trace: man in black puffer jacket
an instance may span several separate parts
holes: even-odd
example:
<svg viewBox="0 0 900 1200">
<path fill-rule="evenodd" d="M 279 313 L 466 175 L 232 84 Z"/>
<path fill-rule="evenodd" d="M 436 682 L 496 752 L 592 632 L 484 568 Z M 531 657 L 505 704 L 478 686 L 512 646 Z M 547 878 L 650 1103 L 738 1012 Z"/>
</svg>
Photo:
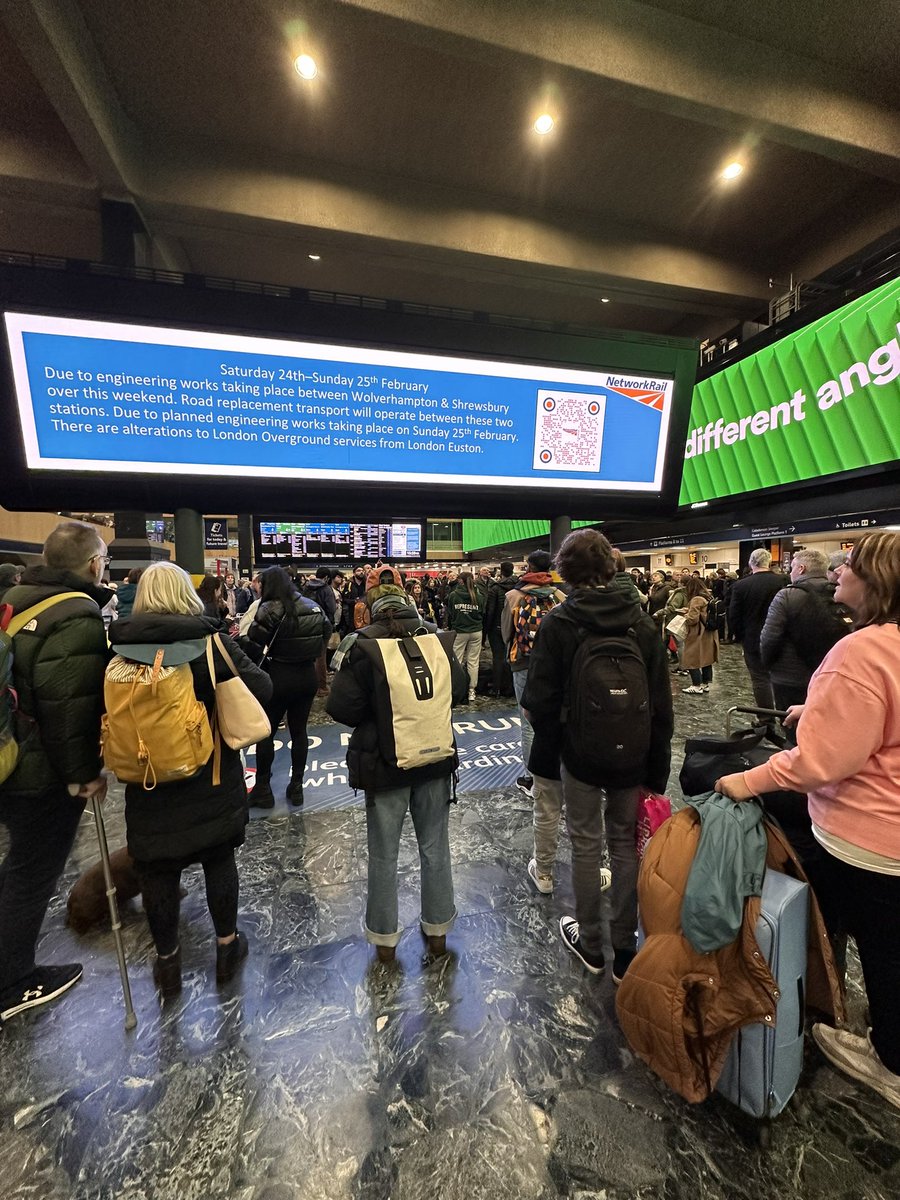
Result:
<svg viewBox="0 0 900 1200">
<path fill-rule="evenodd" d="M 347 757 L 350 785 L 365 790 L 368 840 L 368 901 L 366 913 L 366 936 L 382 961 L 391 961 L 401 933 L 398 917 L 397 864 L 401 832 L 407 810 L 411 811 L 419 845 L 422 876 L 421 928 L 434 955 L 444 952 L 446 935 L 455 918 L 448 831 L 448 812 L 451 799 L 450 779 L 457 766 L 455 745 L 449 755 L 429 764 L 403 769 L 388 754 L 394 715 L 380 691 L 372 657 L 360 643 L 378 639 L 408 639 L 418 631 L 436 632 L 435 626 L 423 621 L 405 591 L 395 568 L 383 567 L 370 572 L 366 597 L 373 623 L 356 634 L 339 658 L 326 711 L 338 722 L 353 727 Z M 439 634 L 449 665 L 450 702 L 461 703 L 466 695 L 466 675 L 452 652 L 452 634 Z M 428 747 L 436 732 L 424 721 L 421 728 L 421 746 Z M 436 665 L 432 679 L 441 678 Z M 449 719 L 449 703 L 443 719 Z M 422 700 L 427 692 L 415 695 Z"/>
<path fill-rule="evenodd" d="M 43 918 L 69 853 L 87 799 L 106 792 L 99 747 L 100 719 L 103 709 L 103 677 L 109 654 L 100 610 L 113 594 L 98 585 L 107 563 L 106 546 L 94 527 L 73 522 L 61 524 L 49 535 L 43 550 L 44 565 L 27 568 L 20 583 L 9 590 L 3 599 L 19 614 L 56 594 L 76 593 L 42 612 L 14 637 L 14 686 L 18 695 L 17 739 L 20 751 L 16 768 L 0 788 L 0 819 L 9 830 L 10 846 L 0 873 L 0 1020 L 53 999 L 73 985 L 82 975 L 81 965 L 35 967 L 34 953 Z"/>
</svg>

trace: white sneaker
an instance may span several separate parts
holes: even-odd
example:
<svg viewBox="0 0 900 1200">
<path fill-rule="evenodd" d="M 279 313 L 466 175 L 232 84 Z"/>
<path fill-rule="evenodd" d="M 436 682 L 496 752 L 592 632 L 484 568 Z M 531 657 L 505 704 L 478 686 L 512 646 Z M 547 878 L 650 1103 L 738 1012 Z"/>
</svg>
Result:
<svg viewBox="0 0 900 1200">
<path fill-rule="evenodd" d="M 697 695 L 705 694 L 708 689 L 704 689 L 701 685 L 691 685 L 681 689 L 684 694 Z"/>
<path fill-rule="evenodd" d="M 527 868 L 527 873 L 538 891 L 542 894 L 546 895 L 552 893 L 554 884 L 552 875 L 544 875 L 538 874 L 536 859 L 532 857 L 529 861 Z"/>
<path fill-rule="evenodd" d="M 471 702 L 475 701 L 476 697 L 476 693 L 474 689 L 470 689 L 468 695 L 468 701 Z"/>
<path fill-rule="evenodd" d="M 612 873 L 610 868 L 606 867 L 600 867 L 600 891 L 603 892 L 607 890 L 611 887 L 612 879 Z"/>
<path fill-rule="evenodd" d="M 843 1029 L 836 1029 L 823 1024 L 814 1024 L 812 1028 L 813 1037 L 822 1052 L 831 1063 L 848 1075 L 872 1088 L 896 1107 L 900 1109 L 900 1076 L 888 1070 L 881 1061 L 868 1036 L 862 1037 Z"/>
</svg>

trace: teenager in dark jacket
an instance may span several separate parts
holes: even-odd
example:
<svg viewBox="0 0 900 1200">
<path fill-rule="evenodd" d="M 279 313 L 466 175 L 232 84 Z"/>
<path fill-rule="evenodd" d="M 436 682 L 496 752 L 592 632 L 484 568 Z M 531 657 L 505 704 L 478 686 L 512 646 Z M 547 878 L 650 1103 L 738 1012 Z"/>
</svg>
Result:
<svg viewBox="0 0 900 1200">
<path fill-rule="evenodd" d="M 247 636 L 261 652 L 268 648 L 264 665 L 272 680 L 273 692 L 266 709 L 273 736 L 256 745 L 256 783 L 250 794 L 250 804 L 255 807 L 272 808 L 275 802 L 271 786 L 271 772 L 274 759 L 274 733 L 286 715 L 291 742 L 291 776 L 286 795 L 291 805 L 300 806 L 304 801 L 303 780 L 308 754 L 307 720 L 318 686 L 316 665 L 332 632 L 331 624 L 319 606 L 298 593 L 287 571 L 279 567 L 270 567 L 261 574 L 261 604 Z"/>
<path fill-rule="evenodd" d="M 117 604 L 116 619 L 123 619 L 131 615 L 139 581 L 144 569 L 136 566 L 129 571 L 125 581 L 119 585 L 116 594 Z"/>
<path fill-rule="evenodd" d="M 98 585 L 106 564 L 106 546 L 93 526 L 67 521 L 48 536 L 43 552 L 43 565 L 26 568 L 20 584 L 10 587 L 3 600 L 19 613 L 55 595 L 74 591 L 74 597 L 58 601 L 14 637 L 14 685 L 18 696 L 20 746 L 16 767 L 0 788 L 0 819 L 9 833 L 9 845 L 0 872 L 0 1016 L 4 1021 L 18 1012 L 49 1002 L 73 986 L 82 975 L 82 964 L 36 966 L 34 956 L 41 924 L 72 845 L 87 798 L 106 792 L 99 747 L 100 720 L 103 709 L 103 675 L 109 655 L 100 611 L 112 594 Z"/>
<path fill-rule="evenodd" d="M 141 886 L 143 901 L 157 953 L 154 976 L 164 998 L 181 990 L 181 958 L 178 932 L 181 872 L 192 863 L 203 864 L 207 901 L 217 937 L 216 976 L 220 983 L 232 977 L 249 950 L 246 938 L 237 928 L 238 874 L 233 850 L 243 843 L 247 814 L 244 772 L 240 755 L 223 742 L 196 776 L 182 781 L 159 784 L 148 793 L 141 784 L 129 783 L 124 790 L 127 843 Z M 159 647 L 167 648 L 162 667 L 189 662 L 195 695 L 205 706 L 212 723 L 215 706 L 215 693 L 208 666 L 207 639 L 218 631 L 216 622 L 204 616 L 189 576 L 173 563 L 159 562 L 147 568 L 141 578 L 131 617 L 116 622 L 111 630 L 112 648 L 130 660 L 152 664 Z M 272 693 L 268 677 L 227 636 L 219 634 L 244 683 L 263 705 Z M 214 666 L 217 683 L 233 678 L 230 668 L 214 647 Z M 214 782 L 217 757 L 220 781 Z"/>
<path fill-rule="evenodd" d="M 514 696 L 512 676 L 507 657 L 507 647 L 502 628 L 502 617 L 505 607 L 507 594 L 516 586 L 518 581 L 514 573 L 514 564 L 507 559 L 499 564 L 499 578 L 490 582 L 484 618 L 484 627 L 492 654 L 492 678 L 495 694 L 499 696 Z"/>
<path fill-rule="evenodd" d="M 228 611 L 224 596 L 224 581 L 219 577 L 206 575 L 197 587 L 196 592 L 201 602 L 202 608 L 202 615 L 213 621 L 217 630 L 224 629 L 228 616 Z"/>
<path fill-rule="evenodd" d="M 653 622 L 642 612 L 638 599 L 611 585 L 616 571 L 609 541 L 595 529 L 579 529 L 566 537 L 555 560 L 559 575 L 574 588 L 564 602 L 543 616 L 533 648 L 522 702 L 539 737 L 541 755 L 561 762 L 562 793 L 572 848 L 572 875 L 577 917 L 563 917 L 559 925 L 564 942 L 594 975 L 604 972 L 600 907 L 604 823 L 602 804 L 606 796 L 606 826 L 612 869 L 610 931 L 614 953 L 613 980 L 620 981 L 636 951 L 638 861 L 634 833 L 640 786 L 659 793 L 665 791 L 670 767 L 673 718 L 671 691 L 663 647 Z M 561 715 L 569 702 L 571 669 L 577 647 L 585 633 L 622 637 L 632 631 L 647 672 L 650 707 L 650 741 L 645 760 L 634 763 L 633 784 L 608 787 L 578 758 Z M 538 817 L 536 813 L 536 856 L 539 871 L 549 848 L 538 845 Z M 546 764 L 534 761 L 533 751 L 528 766 L 546 773 Z"/>
<path fill-rule="evenodd" d="M 398 913 L 397 868 L 401 832 L 407 810 L 411 813 L 421 856 L 421 929 L 433 954 L 441 954 L 456 915 L 453 891 L 448 830 L 451 778 L 458 761 L 456 751 L 434 763 L 403 769 L 385 755 L 385 739 L 379 735 L 379 714 L 375 674 L 370 657 L 358 642 L 364 639 L 404 638 L 423 628 L 423 622 L 403 588 L 401 577 L 393 567 L 375 568 L 368 577 L 367 601 L 373 623 L 359 632 L 357 641 L 338 665 L 326 707 L 331 718 L 354 729 L 346 752 L 350 785 L 365 791 L 368 844 L 368 898 L 366 914 L 366 939 L 376 946 L 380 961 L 392 961 L 401 935 Z M 465 698 L 465 675 L 454 655 L 449 635 L 440 635 L 449 664 L 452 703 L 459 703 Z M 433 731 L 422 728 L 423 746 Z M 427 632 L 436 633 L 434 625 L 424 624 Z"/>
<path fill-rule="evenodd" d="M 449 592 L 447 598 L 448 628 L 455 633 L 454 652 L 467 671 L 469 680 L 468 698 L 470 702 L 475 700 L 483 635 L 485 593 L 476 586 L 472 572 L 460 572 L 456 585 Z"/>
</svg>

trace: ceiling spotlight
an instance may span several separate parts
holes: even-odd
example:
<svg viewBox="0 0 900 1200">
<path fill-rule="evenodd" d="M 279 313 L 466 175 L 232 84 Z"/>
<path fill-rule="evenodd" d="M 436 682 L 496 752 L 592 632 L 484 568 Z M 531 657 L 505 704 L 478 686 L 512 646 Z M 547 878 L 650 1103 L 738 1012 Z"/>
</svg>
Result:
<svg viewBox="0 0 900 1200">
<path fill-rule="evenodd" d="M 734 161 L 726 165 L 721 172 L 721 178 L 727 180 L 732 180 L 737 178 L 744 172 L 744 167 L 740 162 Z"/>
<path fill-rule="evenodd" d="M 555 123 L 553 117 L 548 113 L 543 113 L 537 117 L 533 125 L 534 131 L 541 135 L 545 135 L 551 132 Z"/>
<path fill-rule="evenodd" d="M 610 302 L 610 299 L 607 297 L 601 297 L 599 302 L 606 304 Z"/>
<path fill-rule="evenodd" d="M 308 254 L 308 259 L 315 262 L 320 261 L 321 257 L 319 254 Z"/>
<path fill-rule="evenodd" d="M 308 80 L 315 78 L 318 72 L 318 68 L 314 59 L 309 54 L 300 54 L 294 61 L 294 68 L 301 77 Z"/>
</svg>

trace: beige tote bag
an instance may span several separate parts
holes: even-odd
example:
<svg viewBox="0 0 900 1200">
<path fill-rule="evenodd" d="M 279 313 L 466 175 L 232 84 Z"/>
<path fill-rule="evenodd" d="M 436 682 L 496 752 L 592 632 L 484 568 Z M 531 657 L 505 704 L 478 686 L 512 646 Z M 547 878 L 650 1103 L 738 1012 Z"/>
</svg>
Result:
<svg viewBox="0 0 900 1200">
<path fill-rule="evenodd" d="M 216 722 L 218 734 L 229 747 L 236 750 L 247 748 L 271 736 L 271 725 L 263 707 L 241 678 L 218 633 L 207 639 L 207 657 L 210 674 L 215 692 Z M 213 640 L 234 677 L 220 683 L 216 683 L 213 653 Z"/>
</svg>

